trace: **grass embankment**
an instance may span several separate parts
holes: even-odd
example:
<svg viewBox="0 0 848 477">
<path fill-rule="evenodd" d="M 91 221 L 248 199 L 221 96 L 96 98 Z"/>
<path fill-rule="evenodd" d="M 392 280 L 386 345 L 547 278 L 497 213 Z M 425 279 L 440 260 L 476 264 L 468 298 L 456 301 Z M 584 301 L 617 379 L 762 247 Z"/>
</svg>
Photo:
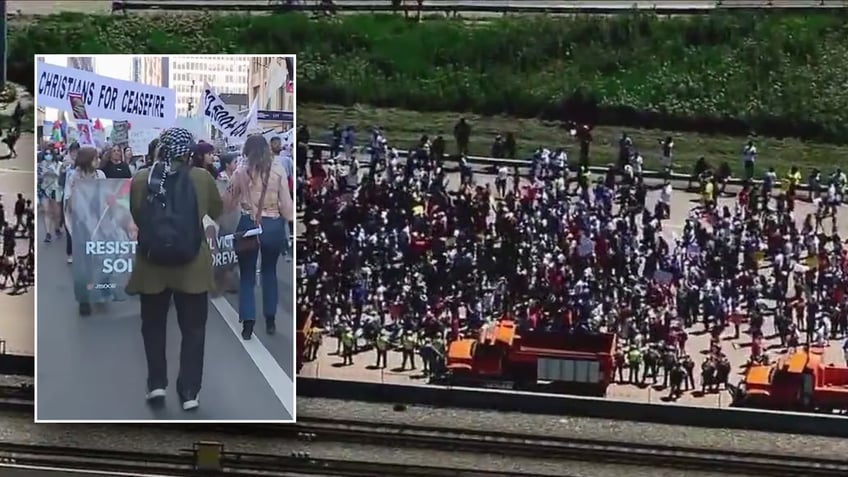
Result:
<svg viewBox="0 0 848 477">
<path fill-rule="evenodd" d="M 361 106 L 347 107 L 299 102 L 297 111 L 298 121 L 309 125 L 314 142 L 330 142 L 329 126 L 334 123 L 354 125 L 357 129 L 359 142 L 365 144 L 369 128 L 379 124 L 396 147 L 405 149 L 417 143 L 422 134 L 442 134 L 449 143 L 448 152 L 455 153 L 452 131 L 459 114 L 455 113 L 436 113 Z M 530 119 L 519 119 L 502 116 L 469 116 L 473 129 L 470 147 L 471 155 L 488 156 L 494 135 L 511 131 L 516 133 L 520 157 L 529 157 L 538 146 L 550 147 L 564 146 L 571 156 L 577 158 L 578 147 L 559 123 Z M 758 169 L 774 165 L 782 174 L 792 165 L 797 165 L 805 171 L 815 167 L 827 172 L 841 164 L 844 169 L 848 168 L 848 146 L 807 142 L 792 138 L 782 139 L 759 137 L 756 142 L 760 153 Z M 737 175 L 741 175 L 742 166 L 740 153 L 746 138 L 724 135 L 712 135 L 693 133 L 671 133 L 675 138 L 675 170 L 690 171 L 699 156 L 703 155 L 714 165 L 726 160 Z M 593 133 L 592 161 L 596 166 L 615 162 L 618 152 L 618 140 L 622 131 L 627 131 L 642 152 L 647 169 L 658 170 L 660 153 L 657 140 L 670 134 L 666 131 L 647 129 L 632 129 L 613 126 L 597 126 Z"/>
<path fill-rule="evenodd" d="M 715 134 L 711 136 L 686 134 L 677 139 L 678 157 L 684 163 L 702 153 L 716 160 L 726 157 L 737 165 L 739 148 L 747 134 L 758 133 L 763 164 L 785 165 L 787 161 L 827 168 L 842 161 L 842 148 L 807 146 L 793 140 L 772 140 L 765 137 L 792 137 L 835 143 L 848 143 L 848 13 L 829 12 L 821 14 L 715 14 L 661 19 L 647 14 L 539 18 L 509 17 L 470 27 L 458 20 L 432 20 L 417 24 L 396 16 L 355 15 L 319 21 L 301 15 L 111 16 L 56 15 L 9 28 L 10 70 L 31 75 L 33 54 L 57 53 L 188 54 L 297 52 L 299 101 L 350 106 L 358 104 L 423 111 L 449 111 L 553 120 L 575 119 L 615 127 L 598 129 L 598 142 L 610 142 L 623 129 L 631 130 L 642 148 L 649 152 L 662 131 L 634 131 L 636 127 Z M 476 153 L 487 152 L 490 140 L 481 130 L 516 131 L 526 148 L 561 143 L 561 132 L 534 120 L 478 120 Z M 358 113 L 339 122 L 380 123 L 399 141 L 433 130 L 435 121 L 452 126 L 455 116 L 446 113 L 403 124 L 413 112 L 394 117 L 378 111 L 369 119 Z M 300 107 L 301 118 L 318 126 L 329 116 Z"/>
</svg>

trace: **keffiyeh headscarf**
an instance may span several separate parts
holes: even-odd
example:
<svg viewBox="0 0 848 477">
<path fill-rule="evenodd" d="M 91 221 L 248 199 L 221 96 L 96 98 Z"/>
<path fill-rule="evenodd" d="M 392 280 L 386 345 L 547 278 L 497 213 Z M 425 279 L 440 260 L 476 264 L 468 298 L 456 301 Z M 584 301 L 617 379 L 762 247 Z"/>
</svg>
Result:
<svg viewBox="0 0 848 477">
<path fill-rule="evenodd" d="M 160 134 L 158 148 L 156 155 L 156 162 L 153 166 L 148 179 L 148 185 L 152 192 L 164 195 L 165 191 L 165 178 L 172 173 L 172 160 L 187 156 L 195 146 L 195 141 L 193 136 L 188 130 L 181 128 L 169 128 Z"/>
</svg>

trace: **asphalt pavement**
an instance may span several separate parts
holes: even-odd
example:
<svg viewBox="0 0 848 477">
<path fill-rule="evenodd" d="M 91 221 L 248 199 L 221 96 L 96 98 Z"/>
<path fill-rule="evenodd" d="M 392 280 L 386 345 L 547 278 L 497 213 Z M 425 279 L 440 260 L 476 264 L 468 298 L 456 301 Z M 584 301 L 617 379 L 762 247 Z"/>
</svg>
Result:
<svg viewBox="0 0 848 477">
<path fill-rule="evenodd" d="M 237 311 L 237 295 L 233 294 L 212 298 L 206 330 L 206 346 L 203 387 L 198 412 L 186 413 L 181 410 L 175 391 L 169 389 L 168 404 L 164 409 L 153 409 L 145 404 L 146 363 L 140 331 L 139 304 L 135 297 L 95 307 L 93 316 L 79 317 L 73 293 L 71 266 L 65 263 L 64 240 L 49 244 L 39 243 L 37 247 L 38 307 L 38 350 L 36 368 L 36 410 L 38 420 L 289 420 L 294 413 L 293 359 L 294 341 L 292 263 L 280 258 L 278 265 L 280 300 L 277 313 L 278 333 L 269 337 L 259 325 L 253 340 L 241 340 Z M 167 356 L 170 382 L 175 382 L 178 370 L 179 334 L 173 307 L 169 317 Z"/>
<path fill-rule="evenodd" d="M 32 355 L 34 339 L 34 294 L 31 288 L 15 294 L 11 288 L 0 289 L 0 328 L 0 338 L 5 344 L 6 353 L 13 354 Z M 26 198 L 33 198 L 34 185 L 33 158 L 34 144 L 32 134 L 23 134 L 16 146 L 18 157 L 11 158 L 5 143 L 0 143 L 0 195 L 6 214 L 7 220 L 13 219 L 14 202 L 18 193 L 23 193 Z M 18 239 L 16 246 L 16 253 L 23 256 L 29 245 L 26 240 Z M 1 352 L 4 346 L 0 346 Z"/>
</svg>

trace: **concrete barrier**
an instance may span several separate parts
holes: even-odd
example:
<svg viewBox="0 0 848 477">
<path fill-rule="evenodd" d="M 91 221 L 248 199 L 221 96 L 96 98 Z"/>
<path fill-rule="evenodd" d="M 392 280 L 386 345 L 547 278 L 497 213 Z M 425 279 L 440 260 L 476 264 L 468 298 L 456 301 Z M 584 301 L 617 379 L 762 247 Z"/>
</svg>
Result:
<svg viewBox="0 0 848 477">
<path fill-rule="evenodd" d="M 507 167 L 521 167 L 525 168 L 529 167 L 533 162 L 529 159 L 518 159 L 496 158 L 481 156 L 468 156 L 467 159 L 470 164 L 492 167 L 506 166 Z M 667 176 L 673 181 L 688 182 L 692 178 L 691 174 L 675 172 Z M 642 176 L 647 179 L 662 179 L 666 177 L 665 173 L 658 171 L 644 170 Z M 324 143 L 314 143 L 310 142 L 307 146 L 311 149 L 318 149 L 323 152 L 331 150 L 331 145 Z M 594 174 L 605 174 L 610 166 L 609 164 L 604 166 L 590 166 L 590 171 Z M 740 178 L 730 177 L 727 181 L 729 185 L 738 186 L 743 186 L 744 180 Z M 458 162 L 458 157 L 445 154 L 444 160 L 447 161 Z M 802 191 L 808 191 L 809 187 L 806 183 L 798 184 L 797 190 Z M 407 157 L 410 151 L 397 149 L 399 157 Z M 370 154 L 370 148 L 366 147 L 361 147 L 357 150 L 361 153 Z M 369 161 L 360 159 L 357 161 L 363 165 L 367 165 Z M 762 181 L 755 178 L 752 182 L 757 185 L 761 185 Z M 779 179 L 776 183 L 777 188 L 781 186 L 781 182 Z"/>
<path fill-rule="evenodd" d="M 812 434 L 833 437 L 848 437 L 848 417 L 741 409 L 725 409 L 665 404 L 653 404 L 606 399 L 508 391 L 391 384 L 297 377 L 297 393 L 299 397 L 314 397 L 382 403 L 393 403 L 515 412 L 530 414 L 562 415 L 701 427 L 741 429 L 785 433 Z"/>
<path fill-rule="evenodd" d="M 15 355 L 9 354 L 0 354 L 0 375 L 27 376 L 34 376 L 34 357 L 30 356 Z"/>
</svg>

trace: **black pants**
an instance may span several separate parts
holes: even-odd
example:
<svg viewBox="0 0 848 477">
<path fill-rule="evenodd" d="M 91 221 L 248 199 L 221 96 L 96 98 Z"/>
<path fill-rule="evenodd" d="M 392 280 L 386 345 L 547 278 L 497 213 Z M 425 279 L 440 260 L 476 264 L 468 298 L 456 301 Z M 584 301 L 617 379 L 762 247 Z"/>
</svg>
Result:
<svg viewBox="0 0 848 477">
<path fill-rule="evenodd" d="M 205 329 L 208 312 L 208 293 L 190 294 L 166 290 L 162 293 L 150 295 L 142 294 L 140 298 L 141 306 L 142 334 L 148 367 L 147 387 L 149 391 L 167 388 L 168 382 L 166 351 L 167 317 L 173 295 L 178 322 L 182 337 L 180 353 L 180 367 L 177 382 L 177 391 L 182 401 L 195 399 L 201 388 L 202 380 L 205 342 Z"/>
<path fill-rule="evenodd" d="M 70 257 L 73 253 L 72 240 L 71 234 L 68 229 L 67 224 L 65 224 L 66 246 L 66 255 Z"/>
</svg>

